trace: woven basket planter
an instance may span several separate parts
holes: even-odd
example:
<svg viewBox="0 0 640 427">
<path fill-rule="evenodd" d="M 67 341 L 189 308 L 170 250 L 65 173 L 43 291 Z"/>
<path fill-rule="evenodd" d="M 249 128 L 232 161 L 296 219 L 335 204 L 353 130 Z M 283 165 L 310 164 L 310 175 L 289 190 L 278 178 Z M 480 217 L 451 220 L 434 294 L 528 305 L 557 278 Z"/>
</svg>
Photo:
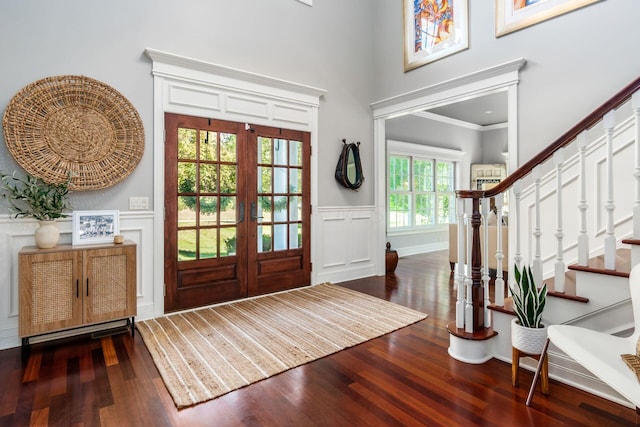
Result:
<svg viewBox="0 0 640 427">
<path fill-rule="evenodd" d="M 547 338 L 547 326 L 543 326 L 542 328 L 530 328 L 521 326 L 518 322 L 516 318 L 514 318 L 511 323 L 511 332 L 512 346 L 524 353 L 532 355 L 537 355 L 541 354 Z"/>
</svg>

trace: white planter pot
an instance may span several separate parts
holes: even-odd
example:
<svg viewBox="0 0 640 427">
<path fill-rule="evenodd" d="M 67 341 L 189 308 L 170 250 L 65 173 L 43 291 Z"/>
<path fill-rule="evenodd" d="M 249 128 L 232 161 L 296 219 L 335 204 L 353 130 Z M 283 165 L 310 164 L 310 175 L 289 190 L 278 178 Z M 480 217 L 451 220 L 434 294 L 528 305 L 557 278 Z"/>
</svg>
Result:
<svg viewBox="0 0 640 427">
<path fill-rule="evenodd" d="M 34 235 L 36 246 L 41 249 L 46 249 L 56 247 L 59 241 L 60 234 L 56 221 L 40 221 L 38 229 L 37 228 Z"/>
<path fill-rule="evenodd" d="M 511 332 L 512 346 L 520 350 L 521 352 L 532 355 L 537 355 L 541 354 L 547 338 L 547 326 L 543 326 L 542 328 L 532 328 L 524 327 L 517 323 L 517 318 L 514 318 L 511 323 Z"/>
</svg>

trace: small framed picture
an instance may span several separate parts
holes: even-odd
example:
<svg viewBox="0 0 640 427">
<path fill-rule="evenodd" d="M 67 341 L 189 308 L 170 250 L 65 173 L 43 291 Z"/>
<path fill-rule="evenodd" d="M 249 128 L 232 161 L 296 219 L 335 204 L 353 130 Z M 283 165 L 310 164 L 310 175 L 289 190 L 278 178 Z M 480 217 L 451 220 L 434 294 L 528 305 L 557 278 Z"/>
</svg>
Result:
<svg viewBox="0 0 640 427">
<path fill-rule="evenodd" d="M 103 243 L 112 243 L 115 236 L 119 234 L 119 211 L 115 210 L 93 210 L 89 211 L 74 211 L 72 217 L 73 222 L 72 245 L 85 245 Z"/>
</svg>

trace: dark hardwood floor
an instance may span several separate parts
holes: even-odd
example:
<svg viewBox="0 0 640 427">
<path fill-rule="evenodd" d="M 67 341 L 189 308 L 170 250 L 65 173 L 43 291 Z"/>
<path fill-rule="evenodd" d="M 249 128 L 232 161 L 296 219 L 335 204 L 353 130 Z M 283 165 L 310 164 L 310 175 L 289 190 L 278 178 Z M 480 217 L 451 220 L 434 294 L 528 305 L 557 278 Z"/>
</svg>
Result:
<svg viewBox="0 0 640 427">
<path fill-rule="evenodd" d="M 452 320 L 455 299 L 446 251 L 401 259 L 395 274 L 346 282 L 342 285 L 416 309 L 430 315 L 427 319 L 398 331 L 297 368 L 205 403 L 177 411 L 140 337 L 123 334 L 95 340 L 88 338 L 34 345 L 28 360 L 23 362 L 19 348 L 0 351 L 0 426 L 50 425 L 55 426 L 389 426 L 397 425 L 458 426 L 602 426 L 640 425 L 640 417 L 635 411 L 550 380 L 550 396 L 544 397 L 537 391 L 530 409 L 524 405 L 532 376 L 527 370 L 521 373 L 521 388 L 511 387 L 511 366 L 494 359 L 482 365 L 468 365 L 448 357 L 449 336 L 444 326 Z"/>
</svg>

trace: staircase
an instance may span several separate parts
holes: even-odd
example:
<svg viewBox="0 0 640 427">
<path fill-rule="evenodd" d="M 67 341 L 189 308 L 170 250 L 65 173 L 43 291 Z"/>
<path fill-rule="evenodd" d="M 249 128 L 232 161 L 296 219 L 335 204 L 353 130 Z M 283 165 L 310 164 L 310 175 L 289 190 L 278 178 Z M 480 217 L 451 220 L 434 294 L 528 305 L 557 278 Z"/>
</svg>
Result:
<svg viewBox="0 0 640 427">
<path fill-rule="evenodd" d="M 622 336 L 630 335 L 634 326 L 628 283 L 630 268 L 640 261 L 640 77 L 623 89 L 491 190 L 483 191 L 458 191 L 458 235 L 462 237 L 465 226 L 468 242 L 458 241 L 458 259 L 467 261 L 458 265 L 455 278 L 458 295 L 455 321 L 448 326 L 451 338 L 449 352 L 453 358 L 470 363 L 482 363 L 494 357 L 510 363 L 512 353 L 510 331 L 513 313 L 506 283 L 513 270 L 504 279 L 499 271 L 495 281 L 490 281 L 487 266 L 482 260 L 479 235 L 488 231 L 484 221 L 491 198 L 500 210 L 506 193 L 509 199 L 509 254 L 514 254 L 508 265 L 530 265 L 537 284 L 547 283 L 549 291 L 543 319 L 546 324 L 571 324 Z M 551 377 L 629 407 L 635 407 L 552 345 L 549 352 L 549 373 Z M 528 358 L 521 361 L 521 367 L 535 369 L 536 361 Z M 498 247 L 495 256 L 500 264 L 504 248 Z M 502 221 L 502 212 L 498 211 L 498 222 Z"/>
</svg>

